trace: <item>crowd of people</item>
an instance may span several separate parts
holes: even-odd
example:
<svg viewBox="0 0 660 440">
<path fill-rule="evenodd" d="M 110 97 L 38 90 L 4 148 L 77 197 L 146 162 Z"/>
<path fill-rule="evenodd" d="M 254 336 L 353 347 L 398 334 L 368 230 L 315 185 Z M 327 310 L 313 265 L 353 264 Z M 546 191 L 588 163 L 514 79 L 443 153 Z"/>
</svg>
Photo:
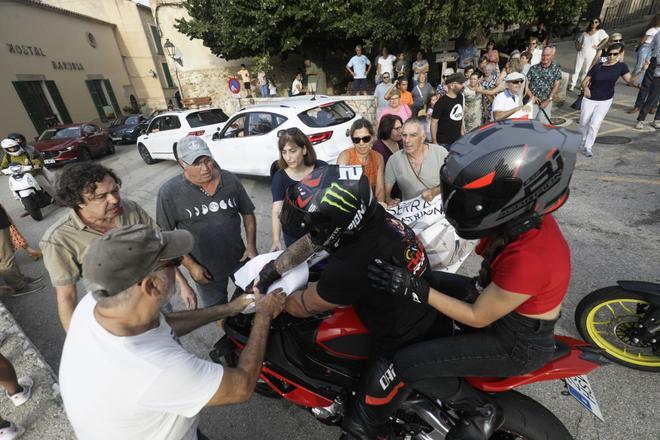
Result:
<svg viewBox="0 0 660 440">
<path fill-rule="evenodd" d="M 502 409 L 490 398 L 459 378 L 464 375 L 503 375 L 528 373 L 551 358 L 552 335 L 570 279 L 569 248 L 551 214 L 565 202 L 577 150 L 589 156 L 619 79 L 645 93 L 639 117 L 642 122 L 659 98 L 660 20 L 640 40 L 637 64 L 632 73 L 623 61 L 625 50 L 620 34 L 608 35 L 594 18 L 576 40 L 576 64 L 570 88 L 581 88 L 580 137 L 562 129 L 548 128 L 562 76 L 548 32 L 541 22 L 522 47 L 504 52 L 491 40 L 481 54 L 471 41 L 462 41 L 456 66 L 445 69 L 435 89 L 429 82 L 429 63 L 419 51 L 413 64 L 384 48 L 374 67 L 359 45 L 345 67 L 356 94 L 367 94 L 369 73 L 375 69 L 376 122 L 359 117 L 348 130 L 352 146 L 339 154 L 337 165 L 357 167 L 359 179 L 351 183 L 338 177 L 337 168 L 317 159 L 313 144 L 298 127 L 278 132 L 279 165 L 272 176 L 271 251 L 287 250 L 262 270 L 252 297 L 228 298 L 229 278 L 246 260 L 257 256 L 255 207 L 240 180 L 215 162 L 204 139 L 187 135 L 176 144 L 176 159 L 182 171 L 159 188 L 155 220 L 137 203 L 121 196 L 121 179 L 115 171 L 93 162 L 67 165 L 51 192 L 68 212 L 47 229 L 40 242 L 41 251 L 32 249 L 0 205 L 3 292 L 22 295 L 44 288 L 39 279 L 25 276 L 14 262 L 14 252 L 24 248 L 33 258 L 42 258 L 56 292 L 59 320 L 67 333 L 60 368 L 60 385 L 66 412 L 79 439 L 207 438 L 198 429 L 198 414 L 203 407 L 245 402 L 253 392 L 262 363 L 271 321 L 283 311 L 301 318 L 352 303 L 372 334 L 377 347 L 364 377 L 373 378 L 390 359 L 403 380 L 456 405 L 464 420 L 450 431 L 447 438 L 487 438 L 503 423 Z M 414 254 L 420 247 L 405 225 L 388 216 L 383 209 L 418 196 L 429 202 L 439 195 L 461 238 L 482 239 L 476 252 L 485 259 L 478 281 L 484 292 L 476 299 L 445 292 L 445 281 L 431 275 L 424 256 L 414 273 L 390 263 L 391 257 Z M 209 323 L 237 314 L 254 301 L 257 307 L 251 335 L 234 369 L 200 359 L 184 349 L 177 338 Z M 535 195 L 533 204 L 522 185 L 504 195 L 492 192 L 498 181 L 512 176 L 498 174 L 481 186 L 478 201 L 468 189 L 485 157 L 513 161 L 509 147 L 532 142 L 545 152 L 538 161 L 519 164 L 514 177 L 524 180 L 547 168 L 558 174 L 547 177 L 549 190 Z M 286 298 L 280 291 L 262 296 L 269 281 L 288 270 L 285 256 L 303 250 L 329 249 L 331 256 L 320 281 Z M 345 417 L 346 438 L 373 438 L 388 415 L 365 409 L 365 403 L 356 398 Z M 365 205 L 360 218 L 327 212 L 320 201 L 332 181 Z M 10 362 L 0 355 L 0 383 L 16 406 L 29 400 L 33 384 L 29 376 L 18 378 Z M 503 128 L 485 143 L 466 133 L 492 122 Z M 1 142 L 8 162 L 23 160 L 21 143 L 9 138 Z M 288 221 L 311 209 L 332 226 Z M 502 205 L 483 203 L 483 197 L 497 197 L 527 207 L 503 214 Z M 0 418 L 0 439 L 15 439 L 21 428 Z M 454 337 L 447 317 L 482 331 Z M 315 89 L 318 67 L 306 60 L 307 91 Z M 507 355 L 515 349 L 534 350 L 540 355 L 518 359 Z M 470 361 L 457 361 L 447 354 L 464 351 L 480 355 Z M 323 186 L 308 188 L 306 178 L 328 174 Z M 291 85 L 291 95 L 304 93 L 301 71 Z M 177 289 L 187 310 L 173 311 L 171 300 Z M 246 65 L 238 72 L 249 95 L 251 77 Z M 533 131 L 507 123 L 507 119 L 528 119 Z M 260 94 L 269 91 L 267 78 L 259 73 Z M 372 385 L 365 378 L 357 395 L 364 395 Z M 82 296 L 75 285 L 84 278 L 88 290 Z M 548 167 L 561 156 L 566 167 Z M 549 274 L 547 264 L 558 269 Z"/>
</svg>

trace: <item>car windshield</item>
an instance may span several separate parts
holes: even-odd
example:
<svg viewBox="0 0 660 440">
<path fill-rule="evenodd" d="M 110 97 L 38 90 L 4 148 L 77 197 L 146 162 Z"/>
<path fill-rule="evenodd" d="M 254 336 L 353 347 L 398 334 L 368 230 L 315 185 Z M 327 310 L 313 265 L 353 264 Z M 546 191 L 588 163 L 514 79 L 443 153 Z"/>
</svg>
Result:
<svg viewBox="0 0 660 440">
<path fill-rule="evenodd" d="M 185 117 L 191 128 L 222 123 L 228 120 L 228 116 L 220 109 L 210 109 L 208 110 L 204 110 L 189 114 Z"/>
<path fill-rule="evenodd" d="M 122 117 L 114 119 L 110 125 L 110 127 L 114 127 L 124 125 L 128 119 L 128 117 Z"/>
<path fill-rule="evenodd" d="M 131 117 L 127 117 L 124 123 L 124 125 L 130 126 L 139 124 L 140 122 L 140 116 L 129 116 Z"/>
<path fill-rule="evenodd" d="M 75 138 L 80 136 L 80 127 L 68 127 L 64 128 L 57 128 L 49 129 L 43 132 L 39 139 L 40 140 L 58 139 Z"/>
<path fill-rule="evenodd" d="M 327 127 L 341 124 L 351 120 L 355 116 L 355 112 L 345 103 L 341 101 L 321 105 L 305 111 L 298 114 L 298 116 L 303 123 L 309 127 Z"/>
</svg>

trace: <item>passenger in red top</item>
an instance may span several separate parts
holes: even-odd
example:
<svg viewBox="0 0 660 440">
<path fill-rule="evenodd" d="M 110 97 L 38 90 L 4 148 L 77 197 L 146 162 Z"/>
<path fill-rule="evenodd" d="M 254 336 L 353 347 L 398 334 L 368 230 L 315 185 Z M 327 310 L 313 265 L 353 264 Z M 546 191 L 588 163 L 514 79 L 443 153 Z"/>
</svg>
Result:
<svg viewBox="0 0 660 440">
<path fill-rule="evenodd" d="M 539 368 L 551 360 L 554 353 L 554 329 L 570 279 L 570 251 L 555 220 L 550 214 L 566 202 L 580 136 L 563 129 L 544 125 L 536 121 L 506 120 L 474 130 L 454 143 L 441 172 L 442 195 L 446 216 L 461 237 L 468 239 L 481 239 L 477 251 L 483 258 L 478 280 L 484 291 L 479 295 L 472 278 L 435 271 L 429 279 L 416 278 L 398 267 L 379 260 L 368 269 L 373 286 L 395 295 L 428 304 L 458 322 L 478 330 L 415 344 L 398 351 L 393 360 L 397 377 L 419 391 L 451 404 L 462 413 L 462 420 L 447 434 L 446 439 L 487 439 L 504 423 L 503 411 L 492 397 L 470 386 L 462 376 L 487 376 L 502 377 L 524 374 Z"/>
<path fill-rule="evenodd" d="M 548 214 L 542 218 L 542 223 L 540 229 L 533 229 L 522 234 L 514 241 L 507 245 L 499 255 L 493 260 L 491 282 L 503 290 L 528 296 L 530 297 L 513 311 L 522 315 L 533 316 L 541 315 L 552 311 L 560 305 L 565 295 L 569 285 L 571 269 L 570 260 L 570 250 L 553 216 Z M 476 249 L 477 254 L 482 255 L 492 239 L 483 237 Z"/>
</svg>

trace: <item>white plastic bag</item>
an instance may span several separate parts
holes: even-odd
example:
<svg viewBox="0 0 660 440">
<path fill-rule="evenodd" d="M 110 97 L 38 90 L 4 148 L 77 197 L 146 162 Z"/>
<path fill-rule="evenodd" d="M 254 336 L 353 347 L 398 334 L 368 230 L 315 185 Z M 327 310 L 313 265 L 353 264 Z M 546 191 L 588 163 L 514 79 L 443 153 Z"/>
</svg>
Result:
<svg viewBox="0 0 660 440">
<path fill-rule="evenodd" d="M 396 207 L 388 208 L 388 212 L 412 228 L 424 245 L 433 270 L 442 270 L 450 272 L 456 272 L 460 266 L 470 254 L 476 245 L 476 241 L 465 240 L 459 237 L 451 224 L 446 220 L 443 210 L 441 196 L 437 196 L 430 202 L 425 201 L 422 197 L 418 197 L 400 202 Z"/>
</svg>

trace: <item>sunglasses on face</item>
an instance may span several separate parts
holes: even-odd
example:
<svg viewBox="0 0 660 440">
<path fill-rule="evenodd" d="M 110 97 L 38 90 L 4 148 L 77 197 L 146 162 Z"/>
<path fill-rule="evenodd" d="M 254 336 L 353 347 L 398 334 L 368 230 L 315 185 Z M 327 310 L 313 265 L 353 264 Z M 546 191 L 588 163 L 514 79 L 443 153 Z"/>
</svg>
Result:
<svg viewBox="0 0 660 440">
<path fill-rule="evenodd" d="M 523 82 L 523 80 L 514 80 L 512 81 L 508 81 L 508 83 L 517 84 L 522 84 Z"/>
<path fill-rule="evenodd" d="M 597 24 L 599 24 L 599 20 L 593 20 L 592 23 Z"/>
<path fill-rule="evenodd" d="M 355 144 L 365 143 L 365 144 L 370 142 L 372 138 L 372 136 L 368 135 L 370 136 L 356 137 L 351 137 L 352 142 Z"/>
<path fill-rule="evenodd" d="M 611 52 L 606 55 L 608 56 L 617 56 L 621 53 L 617 52 Z"/>
</svg>

